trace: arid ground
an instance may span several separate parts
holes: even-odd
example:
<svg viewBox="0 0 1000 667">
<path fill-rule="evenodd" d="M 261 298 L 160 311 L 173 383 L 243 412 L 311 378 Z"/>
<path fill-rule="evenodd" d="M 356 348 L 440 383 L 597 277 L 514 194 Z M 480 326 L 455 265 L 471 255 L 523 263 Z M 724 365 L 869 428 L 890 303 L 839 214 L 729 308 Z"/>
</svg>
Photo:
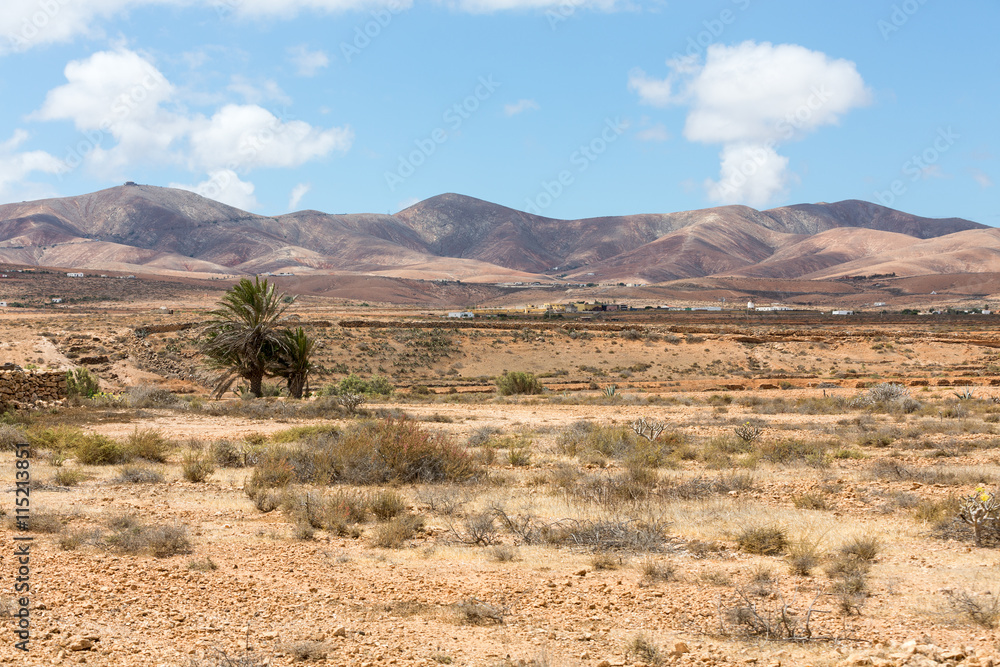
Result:
<svg viewBox="0 0 1000 667">
<path fill-rule="evenodd" d="M 84 367 L 100 379 L 101 395 L 6 413 L 0 432 L 3 502 L 0 664 L 144 666 L 288 665 L 301 660 L 338 665 L 981 665 L 1000 659 L 1000 555 L 995 524 L 985 524 L 980 545 L 959 515 L 962 498 L 1000 488 L 1000 327 L 994 316 L 940 316 L 707 313 L 623 314 L 615 320 L 478 320 L 464 328 L 434 313 L 341 306 L 314 296 L 290 310 L 318 344 L 311 398 L 211 399 L 213 373 L 197 350 L 199 327 L 220 292 L 197 287 L 72 312 L 7 310 L 0 321 L 0 360 L 42 370 Z M 31 643 L 28 655 L 15 649 L 14 539 L 14 442 L 32 442 Z M 349 374 L 385 377 L 395 390 L 348 409 L 328 389 Z M 495 378 L 506 371 L 533 372 L 545 387 L 542 394 L 498 396 Z"/>
</svg>

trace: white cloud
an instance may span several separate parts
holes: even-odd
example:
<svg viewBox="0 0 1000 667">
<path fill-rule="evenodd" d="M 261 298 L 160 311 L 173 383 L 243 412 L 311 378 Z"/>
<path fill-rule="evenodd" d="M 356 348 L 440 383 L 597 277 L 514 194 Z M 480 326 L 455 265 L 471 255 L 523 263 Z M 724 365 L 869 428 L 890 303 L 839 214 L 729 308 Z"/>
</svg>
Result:
<svg viewBox="0 0 1000 667">
<path fill-rule="evenodd" d="M 211 119 L 201 119 L 193 123 L 194 127 L 190 134 L 191 158 L 195 165 L 208 168 L 219 167 L 250 169 L 261 167 L 296 167 L 310 160 L 325 156 L 335 151 L 346 152 L 353 141 L 353 132 L 348 128 L 317 129 L 302 121 L 283 121 L 264 108 L 254 105 L 227 105 L 214 114 Z"/>
<path fill-rule="evenodd" d="M 787 172 L 788 158 L 779 155 L 772 147 L 752 144 L 735 144 L 725 146 L 720 154 L 720 177 L 718 181 L 706 180 L 704 184 L 711 200 L 722 203 L 738 203 L 758 208 L 766 206 L 775 196 L 785 194 L 790 177 Z"/>
<path fill-rule="evenodd" d="M 642 103 L 657 107 L 666 107 L 672 102 L 673 81 L 671 77 L 661 80 L 649 77 L 643 70 L 636 68 L 629 72 L 628 89 L 638 94 Z"/>
<path fill-rule="evenodd" d="M 504 112 L 508 117 L 516 115 L 527 111 L 540 109 L 538 103 L 531 99 L 522 99 L 515 103 L 504 105 Z"/>
<path fill-rule="evenodd" d="M 221 169 L 209 173 L 208 179 L 196 185 L 189 185 L 177 183 L 171 183 L 169 187 L 191 191 L 208 198 L 243 210 L 253 212 L 261 207 L 254 194 L 255 188 L 253 183 L 242 181 L 236 173 L 227 169 Z"/>
<path fill-rule="evenodd" d="M 982 171 L 976 168 L 970 168 L 970 172 L 975 182 L 985 189 L 993 186 L 993 182 L 989 175 Z"/>
<path fill-rule="evenodd" d="M 9 140 L 0 143 L 0 201 L 7 201 L 12 198 L 21 199 L 31 198 L 25 193 L 37 193 L 42 187 L 25 181 L 31 174 L 37 172 L 56 175 L 65 169 L 62 161 L 47 152 L 37 151 L 17 152 L 17 149 L 30 137 L 25 130 L 16 130 Z"/>
<path fill-rule="evenodd" d="M 259 104 L 266 101 L 271 101 L 290 106 L 292 100 L 280 87 L 275 81 L 267 79 L 255 84 L 239 74 L 232 78 L 227 90 L 241 96 L 248 104 Z"/>
<path fill-rule="evenodd" d="M 157 163 L 183 164 L 202 172 L 224 169 L 242 172 L 260 167 L 295 167 L 313 159 L 348 150 L 353 140 L 353 132 L 348 127 L 321 129 L 299 120 L 283 120 L 256 104 L 228 104 L 209 117 L 179 110 L 177 89 L 146 59 L 133 51 L 123 50 L 97 53 L 84 60 L 71 62 L 66 68 L 67 83 L 49 92 L 43 106 L 33 117 L 43 120 L 71 120 L 81 133 L 81 140 L 69 150 L 67 162 L 71 168 L 83 164 L 103 176 L 120 175 L 131 165 Z"/>
<path fill-rule="evenodd" d="M 666 127 L 661 122 L 651 126 L 637 132 L 636 137 L 642 141 L 653 142 L 663 142 L 668 141 L 673 137 Z"/>
<path fill-rule="evenodd" d="M 327 54 L 320 50 L 314 51 L 310 51 L 306 45 L 298 45 L 288 49 L 289 57 L 292 63 L 296 66 L 298 75 L 304 77 L 313 77 L 318 73 L 319 69 L 329 66 L 329 58 Z"/>
<path fill-rule="evenodd" d="M 301 183 L 295 186 L 291 193 L 288 208 L 289 211 L 296 211 L 302 199 L 311 189 L 311 184 Z"/>
<path fill-rule="evenodd" d="M 845 112 L 870 103 L 871 95 L 853 62 L 831 58 L 822 53 L 791 44 L 777 45 L 748 41 L 734 46 L 713 45 L 708 48 L 703 65 L 692 58 L 669 61 L 670 73 L 665 79 L 651 78 L 640 70 L 634 70 L 629 76 L 629 88 L 638 94 L 641 101 L 655 106 L 684 105 L 690 108 L 683 133 L 687 140 L 710 144 L 722 144 L 720 181 L 708 181 L 708 195 L 717 202 L 764 204 L 783 192 L 789 180 L 786 172 L 788 160 L 778 155 L 774 148 L 784 142 L 799 140 L 822 126 L 838 124 Z"/>
</svg>

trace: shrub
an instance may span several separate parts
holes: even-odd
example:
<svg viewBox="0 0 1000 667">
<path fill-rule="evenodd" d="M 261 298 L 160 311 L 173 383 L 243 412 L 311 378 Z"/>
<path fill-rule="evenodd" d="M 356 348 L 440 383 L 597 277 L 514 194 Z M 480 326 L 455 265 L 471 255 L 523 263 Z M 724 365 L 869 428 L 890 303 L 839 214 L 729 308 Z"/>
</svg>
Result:
<svg viewBox="0 0 1000 667">
<path fill-rule="evenodd" d="M 191 544 L 185 527 L 177 525 L 146 525 L 133 515 L 116 515 L 109 518 L 108 525 L 113 532 L 105 538 L 106 544 L 117 551 L 129 554 L 148 553 L 158 558 L 191 552 Z"/>
<path fill-rule="evenodd" d="M 645 558 L 641 565 L 641 571 L 646 582 L 667 582 L 677 579 L 676 568 L 671 562 L 657 560 L 650 558 Z"/>
<path fill-rule="evenodd" d="M 913 412 L 920 408 L 920 404 L 912 399 L 909 390 L 901 384 L 884 382 L 876 385 L 868 389 L 853 400 L 854 406 L 883 410 L 901 409 L 905 412 Z"/>
<path fill-rule="evenodd" d="M 518 371 L 513 371 L 505 373 L 495 379 L 498 394 L 502 396 L 517 395 L 530 395 L 542 393 L 542 385 L 535 375 L 531 373 Z"/>
<path fill-rule="evenodd" d="M 89 477 L 81 470 L 74 468 L 62 468 L 56 472 L 53 478 L 53 482 L 59 486 L 68 487 L 73 487 Z"/>
<path fill-rule="evenodd" d="M 129 449 L 120 442 L 98 434 L 83 434 L 73 448 L 78 461 L 83 464 L 92 465 L 111 465 L 124 463 L 132 459 L 132 455 Z"/>
<path fill-rule="evenodd" d="M 397 492 L 390 490 L 380 490 L 373 495 L 368 501 L 368 507 L 374 517 L 379 521 L 386 521 L 395 517 L 404 512 L 407 506 L 406 501 Z"/>
<path fill-rule="evenodd" d="M 155 462 L 162 463 L 166 461 L 168 452 L 173 448 L 173 444 L 164 437 L 160 431 L 151 428 L 141 429 L 136 428 L 126 439 L 125 446 L 131 457 L 136 457 Z"/>
<path fill-rule="evenodd" d="M 120 468 L 118 475 L 113 481 L 116 483 L 125 484 L 160 483 L 164 481 L 164 477 L 159 471 L 147 466 L 127 465 Z"/>
<path fill-rule="evenodd" d="M 640 634 L 636 636 L 627 643 L 625 647 L 626 656 L 634 658 L 634 662 L 638 662 L 656 666 L 663 664 L 667 659 L 667 655 L 661 648 L 645 635 Z"/>
<path fill-rule="evenodd" d="M 27 435 L 24 430 L 15 426 L 7 424 L 0 424 L 0 451 L 10 451 L 14 450 L 17 444 L 28 442 Z"/>
<path fill-rule="evenodd" d="M 786 548 L 788 544 L 787 532 L 783 527 L 775 526 L 755 526 L 744 528 L 737 536 L 737 543 L 740 550 L 750 553 L 761 555 L 776 555 L 782 553 Z"/>
<path fill-rule="evenodd" d="M 954 591 L 946 588 L 943 593 L 952 609 L 979 627 L 990 629 L 996 628 L 1000 622 L 1000 597 L 989 593 L 977 596 L 963 590 Z"/>
<path fill-rule="evenodd" d="M 87 368 L 81 367 L 67 372 L 67 394 L 70 398 L 77 397 L 90 398 L 100 391 L 98 378 L 91 373 Z"/>
<path fill-rule="evenodd" d="M 881 549 L 881 542 L 875 535 L 865 535 L 852 538 L 840 546 L 838 550 L 841 555 L 845 557 L 852 557 L 868 563 L 873 562 L 877 557 Z"/>
<path fill-rule="evenodd" d="M 191 482 L 199 483 L 203 482 L 213 473 L 215 469 L 211 460 L 199 452 L 190 451 L 185 454 L 182 464 L 182 474 L 185 479 Z"/>
<path fill-rule="evenodd" d="M 165 389 L 147 385 L 136 385 L 127 389 L 124 393 L 124 398 L 129 407 L 136 408 L 158 408 L 175 407 L 181 404 L 181 400 L 171 392 Z"/>
<path fill-rule="evenodd" d="M 398 516 L 387 522 L 381 524 L 376 531 L 373 540 L 373 546 L 383 548 L 400 548 L 405 542 L 413 537 L 417 532 L 423 528 L 423 518 L 416 515 L 404 514 Z"/>
</svg>

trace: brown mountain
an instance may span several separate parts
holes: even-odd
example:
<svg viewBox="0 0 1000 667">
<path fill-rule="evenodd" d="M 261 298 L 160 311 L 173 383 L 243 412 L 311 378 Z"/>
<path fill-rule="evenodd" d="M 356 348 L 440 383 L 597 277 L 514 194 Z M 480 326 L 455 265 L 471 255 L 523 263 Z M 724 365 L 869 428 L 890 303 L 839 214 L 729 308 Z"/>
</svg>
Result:
<svg viewBox="0 0 1000 667">
<path fill-rule="evenodd" d="M 715 275 L 789 279 L 818 279 L 861 273 L 896 273 L 900 275 L 1000 270 L 1000 232 L 968 220 L 923 218 L 861 201 L 790 206 L 761 211 L 739 205 L 675 213 L 565 220 L 540 217 L 459 194 L 435 196 L 394 215 L 364 214 L 333 215 L 311 210 L 274 217 L 255 215 L 182 190 L 128 184 L 83 196 L 0 205 L 0 258 L 2 262 L 101 270 L 214 273 L 294 272 L 299 275 L 337 273 L 485 282 L 553 280 L 556 273 L 576 282 L 658 282 Z"/>
</svg>

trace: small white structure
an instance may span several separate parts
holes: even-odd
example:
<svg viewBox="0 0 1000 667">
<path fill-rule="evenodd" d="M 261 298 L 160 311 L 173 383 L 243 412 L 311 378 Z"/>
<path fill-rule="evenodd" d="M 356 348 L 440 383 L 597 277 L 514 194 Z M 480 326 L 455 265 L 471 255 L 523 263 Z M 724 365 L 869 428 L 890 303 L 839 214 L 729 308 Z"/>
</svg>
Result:
<svg viewBox="0 0 1000 667">
<path fill-rule="evenodd" d="M 84 273 L 80 272 L 81 273 L 74 272 L 70 272 L 66 274 L 68 278 L 69 277 L 80 278 L 84 277 Z"/>
<path fill-rule="evenodd" d="M 0 302 L 0 308 L 6 308 L 7 306 L 7 302 L 3 301 L 4 302 Z"/>
<path fill-rule="evenodd" d="M 875 307 L 885 307 L 887 304 L 884 302 L 876 302 L 872 305 Z"/>
<path fill-rule="evenodd" d="M 64 299 L 60 298 L 52 298 L 51 301 L 53 303 L 62 303 Z"/>
<path fill-rule="evenodd" d="M 752 301 L 748 301 L 747 304 L 747 310 L 755 310 L 756 307 L 754 302 Z"/>
<path fill-rule="evenodd" d="M 464 311 L 462 312 L 449 312 L 447 315 L 448 318 L 459 319 L 471 319 L 475 317 L 474 312 Z"/>
<path fill-rule="evenodd" d="M 986 315 L 991 315 L 993 311 L 989 310 L 985 310 L 985 309 L 981 311 L 981 314 Z"/>
<path fill-rule="evenodd" d="M 855 311 L 851 310 L 835 310 L 830 314 L 834 315 L 838 315 L 842 316 L 853 315 Z"/>
</svg>

